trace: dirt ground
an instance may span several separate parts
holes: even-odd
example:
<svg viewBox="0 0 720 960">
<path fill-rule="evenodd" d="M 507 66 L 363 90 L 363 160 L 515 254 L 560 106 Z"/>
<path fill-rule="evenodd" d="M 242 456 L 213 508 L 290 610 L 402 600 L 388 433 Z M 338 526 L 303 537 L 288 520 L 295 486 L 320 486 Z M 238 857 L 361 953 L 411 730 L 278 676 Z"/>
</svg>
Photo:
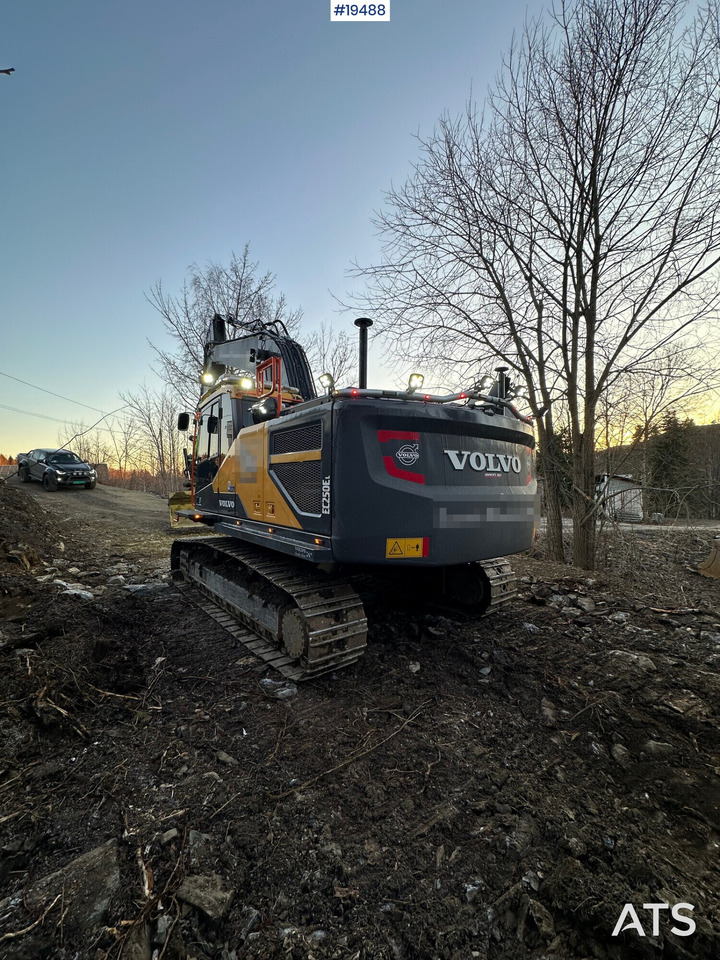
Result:
<svg viewBox="0 0 720 960">
<path fill-rule="evenodd" d="M 686 570 L 706 553 L 715 530 L 616 530 L 601 546 L 610 568 L 589 575 L 544 561 L 541 543 L 513 563 L 521 578 L 521 597 L 510 607 L 480 620 L 429 614 L 415 596 L 400 608 L 377 600 L 369 606 L 369 650 L 355 667 L 297 688 L 260 681 L 279 679 L 176 590 L 169 577 L 170 533 L 163 500 L 109 488 L 49 493 L 11 480 L 0 489 L 0 956 L 15 958 L 298 960 L 523 960 L 527 958 L 720 958 L 720 583 Z"/>
</svg>

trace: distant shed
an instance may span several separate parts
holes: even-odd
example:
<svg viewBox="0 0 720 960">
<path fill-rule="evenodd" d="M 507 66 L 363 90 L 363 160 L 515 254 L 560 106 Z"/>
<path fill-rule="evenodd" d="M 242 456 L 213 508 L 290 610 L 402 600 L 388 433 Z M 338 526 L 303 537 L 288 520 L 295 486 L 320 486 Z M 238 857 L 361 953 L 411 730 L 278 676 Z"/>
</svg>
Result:
<svg viewBox="0 0 720 960">
<path fill-rule="evenodd" d="M 606 516 L 612 519 L 623 522 L 641 522 L 643 518 L 643 500 L 641 483 L 630 476 L 601 474 L 596 477 L 596 499 L 601 502 L 600 510 Z"/>
</svg>

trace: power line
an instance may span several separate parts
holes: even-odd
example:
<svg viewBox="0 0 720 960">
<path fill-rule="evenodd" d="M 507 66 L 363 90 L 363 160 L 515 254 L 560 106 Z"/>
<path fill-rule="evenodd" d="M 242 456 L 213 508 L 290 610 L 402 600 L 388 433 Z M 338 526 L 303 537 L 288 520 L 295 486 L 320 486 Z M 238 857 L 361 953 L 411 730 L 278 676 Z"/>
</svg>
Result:
<svg viewBox="0 0 720 960">
<path fill-rule="evenodd" d="M 29 382 L 6 373 L 0 370 L 0 375 L 21 383 L 48 394 L 71 403 L 85 407 L 96 412 L 105 413 L 102 409 L 94 407 L 53 392 Z M 55 418 L 47 417 L 47 419 L 53 419 Z M 15 411 L 19 412 L 23 411 Z"/>
<path fill-rule="evenodd" d="M 56 422 L 61 423 L 67 426 L 68 422 L 67 418 L 62 419 L 9 406 L 4 404 L 0 404 L 0 409 L 8 410 L 19 414 Z M 89 427 L 82 432 L 75 435 L 75 437 L 83 435 L 94 428 L 106 418 L 113 416 L 127 407 L 120 407 L 108 414 L 106 414 Z M 98 429 L 112 433 L 112 428 L 108 427 L 99 427 Z"/>
<path fill-rule="evenodd" d="M 61 423 L 65 424 L 68 421 L 42 414 L 34 413 L 9 406 L 0 403 L 0 408 L 20 414 Z"/>
</svg>

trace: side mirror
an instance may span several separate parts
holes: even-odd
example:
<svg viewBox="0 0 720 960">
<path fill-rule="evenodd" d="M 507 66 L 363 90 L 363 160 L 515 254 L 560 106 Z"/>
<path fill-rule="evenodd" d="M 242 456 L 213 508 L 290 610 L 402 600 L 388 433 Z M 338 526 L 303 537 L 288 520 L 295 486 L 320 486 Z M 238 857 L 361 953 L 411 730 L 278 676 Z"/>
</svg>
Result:
<svg viewBox="0 0 720 960">
<path fill-rule="evenodd" d="M 188 430 L 190 421 L 190 416 L 187 412 L 183 412 L 178 415 L 177 426 L 178 431 L 184 432 Z"/>
<path fill-rule="evenodd" d="M 213 415 L 209 415 L 207 422 L 207 430 L 210 435 L 214 435 L 217 433 L 218 425 L 218 417 Z"/>
<path fill-rule="evenodd" d="M 250 408 L 252 413 L 253 421 L 256 424 L 275 418 L 278 414 L 278 403 L 277 398 L 273 396 L 264 398 Z"/>
</svg>

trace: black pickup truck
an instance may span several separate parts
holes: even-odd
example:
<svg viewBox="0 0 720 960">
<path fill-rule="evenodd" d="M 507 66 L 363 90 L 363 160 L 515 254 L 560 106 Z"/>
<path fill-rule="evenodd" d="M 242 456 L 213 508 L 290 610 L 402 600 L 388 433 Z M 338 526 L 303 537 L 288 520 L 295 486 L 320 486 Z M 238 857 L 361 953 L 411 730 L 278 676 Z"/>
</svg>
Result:
<svg viewBox="0 0 720 960">
<path fill-rule="evenodd" d="M 21 481 L 25 483 L 35 480 L 41 482 L 45 491 L 55 491 L 60 487 L 84 487 L 88 489 L 95 488 L 97 480 L 96 471 L 73 452 L 65 449 L 35 449 L 17 456 L 18 474 Z"/>
</svg>

